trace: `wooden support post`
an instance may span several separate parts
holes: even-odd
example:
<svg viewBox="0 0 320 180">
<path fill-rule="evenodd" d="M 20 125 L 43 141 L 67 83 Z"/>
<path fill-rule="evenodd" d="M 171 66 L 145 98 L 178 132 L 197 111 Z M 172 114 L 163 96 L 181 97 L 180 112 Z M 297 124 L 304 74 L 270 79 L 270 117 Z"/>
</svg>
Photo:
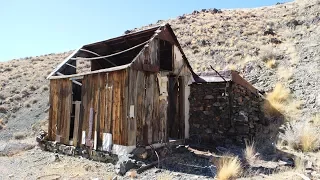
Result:
<svg viewBox="0 0 320 180">
<path fill-rule="evenodd" d="M 89 121 L 89 125 L 88 136 L 86 140 L 86 146 L 88 146 L 92 147 L 93 143 L 91 139 L 92 135 L 93 121 L 94 112 L 93 108 L 90 108 Z"/>
<path fill-rule="evenodd" d="M 74 125 L 73 140 L 73 146 L 77 147 L 78 145 L 78 144 L 79 138 L 78 140 L 79 133 L 79 129 L 80 113 L 80 109 L 81 101 L 75 101 L 75 114 Z"/>
</svg>

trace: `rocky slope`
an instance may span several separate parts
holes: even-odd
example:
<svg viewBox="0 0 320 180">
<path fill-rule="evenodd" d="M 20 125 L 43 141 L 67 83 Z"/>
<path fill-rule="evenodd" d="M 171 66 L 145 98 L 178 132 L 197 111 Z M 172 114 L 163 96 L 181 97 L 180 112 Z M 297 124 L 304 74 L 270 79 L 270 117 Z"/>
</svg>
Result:
<svg viewBox="0 0 320 180">
<path fill-rule="evenodd" d="M 190 14 L 185 14 L 174 19 L 170 19 L 165 21 L 159 20 L 156 24 L 161 24 L 166 22 L 171 24 L 195 72 L 210 71 L 210 64 L 218 70 L 229 69 L 236 69 L 249 81 L 260 90 L 271 90 L 278 81 L 292 90 L 295 98 L 302 102 L 302 108 L 301 113 L 304 118 L 308 118 L 320 110 L 320 95 L 319 91 L 320 67 L 320 16 L 319 12 L 320 6 L 320 1 L 297 1 L 278 5 L 267 7 L 248 9 L 226 10 L 206 9 L 195 11 Z M 27 135 L 38 127 L 39 122 L 47 119 L 48 99 L 48 82 L 45 78 L 54 68 L 60 62 L 72 52 L 66 52 L 58 54 L 50 54 L 41 56 L 18 59 L 0 63 L 0 130 L 0 140 L 5 140 L 15 137 L 15 133 L 22 131 Z M 85 68 L 87 64 L 81 63 L 80 67 Z M 155 25 L 153 24 L 139 29 L 143 29 Z"/>
</svg>

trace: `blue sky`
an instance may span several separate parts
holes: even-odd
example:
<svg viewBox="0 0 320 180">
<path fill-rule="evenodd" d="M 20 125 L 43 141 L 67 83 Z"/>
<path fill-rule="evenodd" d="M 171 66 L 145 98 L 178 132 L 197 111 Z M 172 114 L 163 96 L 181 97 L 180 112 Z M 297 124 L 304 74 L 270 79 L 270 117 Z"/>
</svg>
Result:
<svg viewBox="0 0 320 180">
<path fill-rule="evenodd" d="M 276 4 L 278 2 L 283 2 L 288 0 L 188 0 L 163 0 L 159 1 L 143 0 L 128 1 L 122 0 L 54 0 L 1 0 L 0 5 L 0 61 L 4 61 L 16 58 L 68 51 L 79 47 L 84 44 L 102 40 L 117 36 L 122 35 L 125 30 L 157 22 L 157 20 L 164 20 L 170 18 L 174 18 L 185 13 L 190 13 L 194 10 L 199 10 L 205 8 L 216 8 L 221 9 L 257 7 Z"/>
</svg>

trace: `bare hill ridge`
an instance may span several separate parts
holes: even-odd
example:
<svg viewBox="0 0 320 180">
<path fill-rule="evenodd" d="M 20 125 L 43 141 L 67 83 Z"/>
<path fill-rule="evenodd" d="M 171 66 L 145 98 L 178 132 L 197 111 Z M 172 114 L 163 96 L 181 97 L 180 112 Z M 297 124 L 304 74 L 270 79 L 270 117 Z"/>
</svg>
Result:
<svg viewBox="0 0 320 180">
<path fill-rule="evenodd" d="M 295 98 L 301 102 L 301 113 L 303 118 L 308 118 L 320 110 L 319 80 L 320 76 L 320 16 L 319 18 L 320 1 L 304 2 L 297 1 L 263 8 L 228 10 L 205 9 L 182 15 L 174 19 L 170 19 L 165 21 L 159 20 L 157 24 L 167 23 L 171 24 L 193 68 L 197 72 L 210 71 L 210 64 L 218 70 L 227 69 L 237 69 L 243 77 L 249 81 L 256 87 L 261 90 L 269 91 L 279 82 L 291 90 Z M 56 54 L 51 54 L 8 61 L 0 63 L 0 130 L 0 141 L 12 138 L 15 133 L 23 131 L 28 135 L 31 129 L 37 129 L 39 123 L 47 118 L 49 83 L 45 78 L 64 58 L 68 56 L 71 52 Z M 128 31 L 134 31 L 156 25 L 155 24 Z M 88 65 L 82 62 L 79 66 L 83 69 Z"/>
</svg>

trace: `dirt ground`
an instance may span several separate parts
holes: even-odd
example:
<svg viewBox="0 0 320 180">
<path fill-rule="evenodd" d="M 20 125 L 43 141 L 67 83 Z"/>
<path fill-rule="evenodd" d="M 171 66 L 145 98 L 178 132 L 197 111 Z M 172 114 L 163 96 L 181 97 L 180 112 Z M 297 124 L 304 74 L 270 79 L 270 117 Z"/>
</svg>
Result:
<svg viewBox="0 0 320 180">
<path fill-rule="evenodd" d="M 131 170 L 123 176 L 116 174 L 116 165 L 109 163 L 102 163 L 90 160 L 80 157 L 74 157 L 43 151 L 38 147 L 33 137 L 21 140 L 12 140 L 5 142 L 0 142 L 0 180 L 5 179 L 96 179 L 163 179 L 167 180 L 172 179 L 213 179 L 216 174 L 216 167 L 211 163 L 213 159 L 208 157 L 212 155 L 218 155 L 213 152 L 208 150 L 199 150 L 189 147 L 175 148 L 166 159 L 160 163 L 160 168 L 154 167 L 143 172 L 137 175 L 136 170 Z M 301 179 L 301 175 L 297 169 L 284 165 L 285 162 L 279 158 L 267 160 L 262 158 L 249 166 L 244 166 L 244 170 L 241 179 Z M 238 147 L 232 147 L 228 149 L 229 153 L 234 154 L 242 153 Z M 314 171 L 311 177 L 320 178 L 319 172 Z M 220 152 L 223 154 L 226 152 Z"/>
</svg>

